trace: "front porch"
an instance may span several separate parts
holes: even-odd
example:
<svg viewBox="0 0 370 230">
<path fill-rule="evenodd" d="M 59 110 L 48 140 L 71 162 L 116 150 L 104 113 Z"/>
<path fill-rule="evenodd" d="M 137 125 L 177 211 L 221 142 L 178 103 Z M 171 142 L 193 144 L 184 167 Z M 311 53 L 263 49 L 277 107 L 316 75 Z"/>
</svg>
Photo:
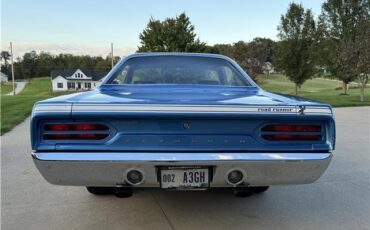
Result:
<svg viewBox="0 0 370 230">
<path fill-rule="evenodd" d="M 70 91 L 77 90 L 89 90 L 93 88 L 95 88 L 96 84 L 97 83 L 93 82 L 89 81 L 90 82 L 84 81 L 68 81 L 67 84 L 67 90 L 72 90 Z"/>
</svg>

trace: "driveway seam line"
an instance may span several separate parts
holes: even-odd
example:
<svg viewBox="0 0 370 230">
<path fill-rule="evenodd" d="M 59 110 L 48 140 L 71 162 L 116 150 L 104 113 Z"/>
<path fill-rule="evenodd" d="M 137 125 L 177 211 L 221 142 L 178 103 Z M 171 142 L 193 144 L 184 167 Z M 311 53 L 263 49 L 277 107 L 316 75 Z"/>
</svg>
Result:
<svg viewBox="0 0 370 230">
<path fill-rule="evenodd" d="M 165 217 L 170 226 L 172 230 L 176 230 L 175 229 L 172 223 L 162 207 L 159 203 L 159 202 L 156 198 L 152 192 L 149 193 L 152 195 L 152 196 L 155 202 L 158 206 Z"/>
</svg>

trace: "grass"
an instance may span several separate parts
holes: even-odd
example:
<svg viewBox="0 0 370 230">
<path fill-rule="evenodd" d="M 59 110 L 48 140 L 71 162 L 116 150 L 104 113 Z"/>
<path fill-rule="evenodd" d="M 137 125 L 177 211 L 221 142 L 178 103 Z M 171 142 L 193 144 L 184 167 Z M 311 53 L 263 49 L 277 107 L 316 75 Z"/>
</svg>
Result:
<svg viewBox="0 0 370 230">
<path fill-rule="evenodd" d="M 360 89 L 348 89 L 348 95 L 339 95 L 343 92 L 340 90 L 335 90 L 336 87 L 341 86 L 341 82 L 338 86 L 338 81 L 334 81 L 332 80 L 315 78 L 305 82 L 299 91 L 298 96 L 321 102 L 330 104 L 334 107 L 361 106 L 370 106 L 370 89 L 366 87 L 365 94 L 365 101 L 360 103 Z M 261 75 L 257 78 L 258 80 L 258 84 L 264 89 L 270 92 L 273 92 L 294 95 L 294 84 L 287 79 L 284 75 L 276 74 L 272 74 L 270 75 Z"/>
<path fill-rule="evenodd" d="M 2 83 L 1 86 L 1 95 L 5 95 L 11 92 L 12 90 L 12 84 L 7 83 L 5 84 Z"/>
<path fill-rule="evenodd" d="M 58 95 L 52 94 L 51 87 L 51 83 L 50 78 L 36 78 L 31 81 L 31 83 L 26 85 L 25 89 L 17 95 L 13 96 L 8 96 L 4 95 L 2 90 L 1 101 L 1 135 L 8 131 L 21 122 L 30 115 L 32 108 L 34 103 L 40 100 L 46 99 Z"/>
</svg>

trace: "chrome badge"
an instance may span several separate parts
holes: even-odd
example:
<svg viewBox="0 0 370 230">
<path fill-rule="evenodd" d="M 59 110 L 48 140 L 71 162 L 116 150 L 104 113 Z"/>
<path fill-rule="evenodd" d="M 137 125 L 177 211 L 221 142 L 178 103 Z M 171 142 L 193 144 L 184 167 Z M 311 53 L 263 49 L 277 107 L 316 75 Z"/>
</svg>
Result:
<svg viewBox="0 0 370 230">
<path fill-rule="evenodd" d="M 304 112 L 306 108 L 305 106 L 299 106 L 298 113 L 300 115 L 304 115 Z"/>
<path fill-rule="evenodd" d="M 184 122 L 183 125 L 184 130 L 185 129 L 189 129 L 190 128 L 190 124 L 188 122 Z"/>
</svg>

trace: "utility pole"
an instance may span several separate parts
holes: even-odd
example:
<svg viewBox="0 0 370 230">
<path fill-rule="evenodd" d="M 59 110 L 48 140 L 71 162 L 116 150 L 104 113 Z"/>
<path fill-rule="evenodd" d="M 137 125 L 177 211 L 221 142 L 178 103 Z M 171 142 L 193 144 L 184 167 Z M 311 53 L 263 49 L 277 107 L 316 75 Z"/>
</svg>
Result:
<svg viewBox="0 0 370 230">
<path fill-rule="evenodd" d="M 111 43 L 111 60 L 112 70 L 114 66 L 114 62 L 113 57 L 114 59 L 113 50 L 113 43 Z"/>
<path fill-rule="evenodd" d="M 15 95 L 15 81 L 14 70 L 13 55 L 12 42 L 10 42 L 10 47 L 11 59 L 11 63 L 12 79 L 13 91 L 13 95 Z"/>
</svg>

